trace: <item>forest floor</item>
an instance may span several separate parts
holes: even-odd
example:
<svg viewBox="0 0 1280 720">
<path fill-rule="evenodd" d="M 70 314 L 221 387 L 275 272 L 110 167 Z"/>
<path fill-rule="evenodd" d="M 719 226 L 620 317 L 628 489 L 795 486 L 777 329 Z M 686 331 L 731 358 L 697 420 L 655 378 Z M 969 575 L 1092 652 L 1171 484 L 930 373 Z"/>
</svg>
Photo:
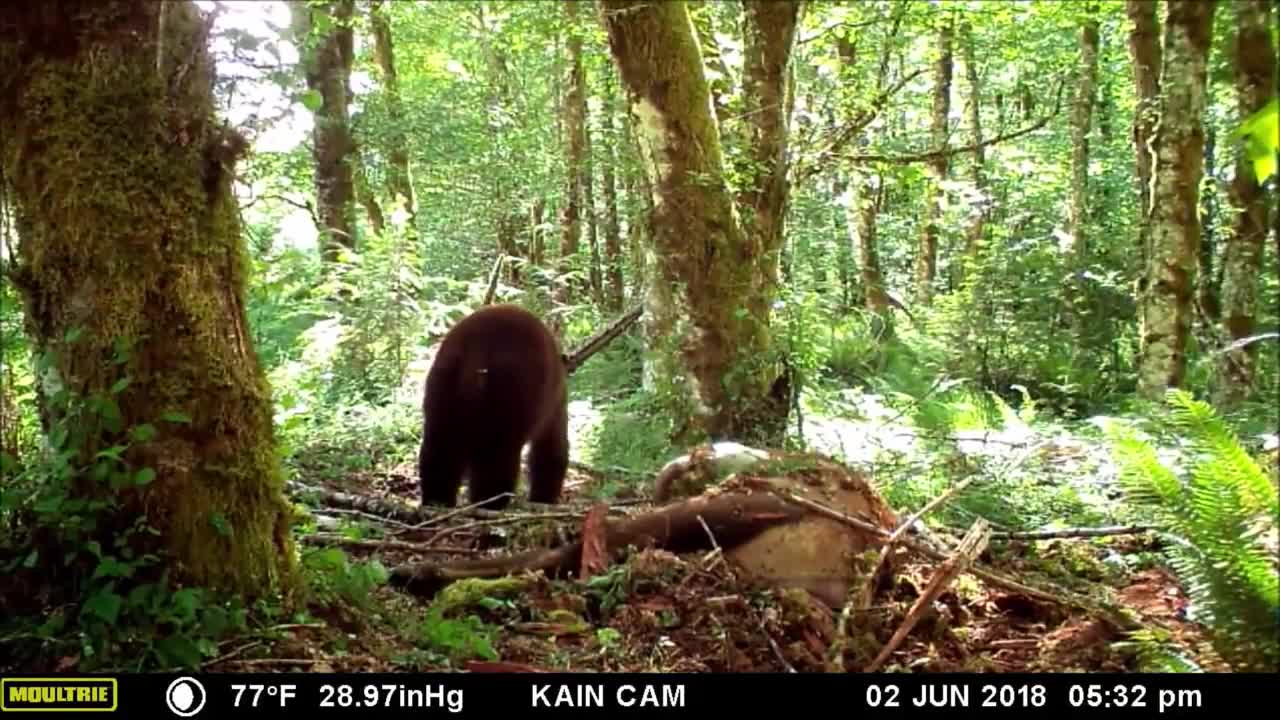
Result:
<svg viewBox="0 0 1280 720">
<path fill-rule="evenodd" d="M 216 671 L 419 671 L 453 669 L 496 672 L 550 671 L 769 672 L 861 671 L 873 661 L 900 625 L 938 568 L 937 562 L 920 556 L 899 567 L 892 584 L 879 593 L 868 611 L 845 617 L 803 592 L 761 587 L 740 579 L 717 551 L 678 556 L 659 550 L 641 550 L 584 582 L 531 575 L 497 580 L 457 581 L 433 600 L 382 584 L 365 582 L 361 562 L 375 560 L 386 568 L 409 562 L 509 553 L 554 545 L 579 532 L 585 511 L 600 498 L 602 479 L 572 469 L 564 507 L 553 518 L 521 511 L 518 500 L 507 519 L 479 521 L 461 515 L 425 530 L 338 515 L 343 534 L 372 542 L 343 548 L 353 564 L 348 566 L 324 548 L 307 547 L 308 556 L 320 559 L 324 602 L 313 603 L 311 618 L 273 628 L 252 642 L 234 647 L 205 669 Z M 1186 619 L 1187 600 L 1173 576 L 1159 564 L 1154 538 L 1145 533 L 996 542 L 979 558 L 984 565 L 1035 587 L 1059 587 L 1116 604 L 1155 634 L 1162 651 L 1155 656 L 1095 616 L 990 585 L 964 573 L 946 589 L 879 670 L 917 672 L 1119 672 L 1163 669 L 1151 662 L 1176 655 L 1205 669 L 1224 670 L 1198 625 Z M 1040 437 L 1033 474 L 1042 485 L 1052 465 L 1081 483 L 1073 497 L 1088 495 L 1105 504 L 1114 473 L 1083 440 Z M 399 464 L 373 472 L 351 473 L 317 482 L 330 490 L 416 503 L 417 488 L 412 465 Z M 953 441 L 969 460 L 986 447 L 1004 455 L 1030 438 L 989 432 Z M 835 422 L 816 420 L 810 428 L 868 442 L 869 432 L 848 433 Z M 426 554 L 379 543 L 379 537 L 440 547 Z M 628 513 L 646 509 L 641 499 L 620 503 Z M 899 438 L 904 432 L 882 423 L 883 438 Z"/>
</svg>

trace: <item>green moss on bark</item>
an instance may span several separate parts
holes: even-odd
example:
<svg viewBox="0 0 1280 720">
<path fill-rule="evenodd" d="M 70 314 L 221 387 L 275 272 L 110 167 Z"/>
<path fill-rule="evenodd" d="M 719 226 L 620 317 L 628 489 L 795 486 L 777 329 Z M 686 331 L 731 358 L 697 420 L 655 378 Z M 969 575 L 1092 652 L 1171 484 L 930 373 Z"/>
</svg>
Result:
<svg viewBox="0 0 1280 720">
<path fill-rule="evenodd" d="M 39 349 L 55 353 L 57 373 L 70 392 L 81 395 L 105 391 L 125 375 L 131 382 L 117 397 L 124 428 L 151 422 L 158 434 L 130 451 L 131 463 L 157 470 L 155 482 L 126 496 L 128 519 L 145 512 L 173 559 L 176 580 L 251 597 L 295 587 L 296 575 L 282 475 L 274 450 L 271 395 L 247 331 L 244 301 L 246 262 L 227 166 L 243 143 L 215 123 L 203 21 L 190 3 L 54 3 L 40 22 L 57 21 L 51 29 L 28 23 L 16 36 L 0 38 L 0 56 L 14 60 L 19 81 L 6 87 L 0 119 L 8 128 L 2 153 L 17 212 L 28 329 Z M 57 32 L 65 43 L 57 48 L 34 44 L 42 32 Z M 162 6 L 168 14 L 163 46 L 157 52 L 156 33 Z M 118 442 L 121 434 L 102 427 L 98 447 Z M 162 421 L 167 412 L 185 414 L 190 422 Z M 125 362 L 116 364 L 122 341 L 128 349 Z M 73 345 L 63 341 L 76 328 L 81 332 Z"/>
<path fill-rule="evenodd" d="M 648 306 L 656 381 L 676 419 L 678 442 L 700 441 L 705 436 L 752 438 L 768 399 L 771 351 L 768 323 L 751 312 L 760 286 L 758 272 L 765 265 L 759 245 L 743 231 L 725 177 L 721 145 L 696 35 L 684 3 L 603 2 L 601 6 L 612 54 L 629 94 L 654 188 L 650 235 L 655 255 Z"/>
</svg>

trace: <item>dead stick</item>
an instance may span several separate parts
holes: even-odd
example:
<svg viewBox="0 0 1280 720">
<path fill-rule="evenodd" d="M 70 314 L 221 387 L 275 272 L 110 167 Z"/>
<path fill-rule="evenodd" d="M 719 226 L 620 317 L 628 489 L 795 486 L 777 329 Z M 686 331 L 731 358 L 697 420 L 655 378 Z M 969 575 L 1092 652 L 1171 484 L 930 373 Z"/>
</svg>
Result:
<svg viewBox="0 0 1280 720">
<path fill-rule="evenodd" d="M 514 524 L 542 520 L 565 520 L 578 518 L 581 514 L 569 512 L 556 512 L 550 513 L 525 514 L 475 521 L 443 529 L 431 536 L 426 542 L 430 543 L 444 536 L 459 531 L 478 528 Z"/>
<path fill-rule="evenodd" d="M 864 672 L 875 673 L 899 646 L 931 606 L 933 602 L 978 555 L 985 549 L 990 538 L 990 527 L 986 520 L 979 518 L 959 544 L 953 556 L 941 564 L 928 585 L 915 602 L 901 625 Z"/>
<path fill-rule="evenodd" d="M 439 523 L 445 520 L 459 515 L 466 514 L 473 510 L 478 509 L 490 500 L 486 499 L 461 507 L 426 520 L 421 523 L 411 526 L 408 530 L 419 530 Z"/>
<path fill-rule="evenodd" d="M 1047 539 L 1097 537 L 1121 535 L 1138 534 L 1153 531 L 1155 527 L 1136 525 L 1134 526 L 1117 526 L 1093 528 L 1075 528 L 1058 530 L 993 532 L 993 539 Z"/>
<path fill-rule="evenodd" d="M 312 545 L 333 545 L 372 550 L 403 550 L 420 553 L 441 554 L 461 554 L 474 555 L 478 552 L 469 548 L 441 546 L 435 546 L 425 543 L 416 543 L 394 540 L 369 540 L 349 538 L 339 535 L 327 533 L 317 533 L 301 537 L 304 543 Z"/>
</svg>

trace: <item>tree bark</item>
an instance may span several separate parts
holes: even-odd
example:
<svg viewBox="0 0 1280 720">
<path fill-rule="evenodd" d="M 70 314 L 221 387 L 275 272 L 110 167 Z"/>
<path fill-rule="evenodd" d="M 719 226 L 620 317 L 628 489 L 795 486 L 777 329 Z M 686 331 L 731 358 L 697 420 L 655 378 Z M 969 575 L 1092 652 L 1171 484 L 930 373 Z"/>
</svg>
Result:
<svg viewBox="0 0 1280 720">
<path fill-rule="evenodd" d="M 1238 151 L 1238 157 L 1229 195 L 1234 215 L 1231 231 L 1226 239 L 1223 258 L 1222 321 L 1229 341 L 1236 341 L 1251 336 L 1255 331 L 1259 297 L 1259 279 L 1263 274 L 1262 261 L 1268 224 L 1268 201 L 1258 183 L 1247 155 Z M 1261 109 L 1275 92 L 1277 76 L 1277 55 L 1270 33 L 1268 3 L 1263 0 L 1238 0 L 1233 5 L 1236 15 L 1237 32 L 1233 49 L 1238 113 L 1242 120 Z M 1252 381 L 1255 368 L 1257 345 L 1251 344 L 1225 354 L 1220 369 L 1223 401 L 1235 401 L 1245 396 Z"/>
<path fill-rule="evenodd" d="M 629 94 L 645 165 L 650 169 L 653 207 L 649 232 L 655 256 L 647 303 L 653 365 L 649 370 L 660 398 L 667 402 L 676 442 L 696 442 L 708 437 L 755 438 L 757 430 L 786 415 L 786 403 L 775 404 L 770 339 L 767 327 L 745 309 L 760 306 L 755 297 L 762 260 L 740 227 L 725 176 L 721 144 L 694 29 L 683 3 L 653 3 L 642 0 L 606 0 L 600 6 L 612 56 Z"/>
<path fill-rule="evenodd" d="M 1145 268 L 1149 254 L 1150 230 L 1151 184 L 1154 156 L 1150 146 L 1159 110 L 1159 81 L 1162 65 L 1162 52 L 1156 11 L 1158 4 L 1149 0 L 1126 0 L 1126 10 L 1130 23 L 1128 46 L 1134 77 L 1137 100 L 1132 131 L 1132 135 L 1136 153 L 1136 168 L 1139 203 L 1139 215 L 1137 245 L 1137 267 Z"/>
<path fill-rule="evenodd" d="M 571 273 L 579 247 L 582 229 L 582 202 L 584 191 L 586 136 L 585 99 L 586 95 L 585 78 L 582 57 L 582 39 L 576 26 L 578 3 L 568 2 L 563 4 L 566 16 L 568 77 L 563 109 L 567 181 L 565 202 L 561 217 L 560 273 Z M 562 304 L 571 302 L 575 294 L 575 283 L 566 276 L 559 280 L 557 297 Z"/>
<path fill-rule="evenodd" d="M 416 201 L 412 183 L 409 155 L 409 140 L 403 128 L 406 122 L 396 66 L 392 31 L 387 8 L 381 0 L 372 0 L 369 12 L 372 33 L 374 41 L 374 56 L 380 72 L 380 79 L 387 106 L 387 116 L 391 120 L 390 131 L 385 148 L 388 161 L 386 184 L 387 193 L 393 200 L 401 216 L 393 219 L 407 231 L 406 240 L 412 243 L 416 236 Z"/>
<path fill-rule="evenodd" d="M 1092 123 L 1092 118 L 1097 87 L 1098 67 L 1099 31 L 1096 6 L 1090 5 L 1085 9 L 1088 16 L 1083 22 L 1080 32 L 1080 56 L 1076 86 L 1076 93 L 1070 118 L 1072 151 L 1071 178 L 1071 193 L 1068 222 L 1068 231 L 1072 239 L 1072 257 L 1069 261 L 1078 269 L 1089 251 L 1089 246 L 1085 224 L 1088 214 L 1088 187 L 1089 143 L 1088 136 Z"/>
<path fill-rule="evenodd" d="M 485 55 L 488 75 L 486 127 L 490 145 L 485 154 L 485 162 L 491 169 L 491 192 L 497 250 L 504 256 L 518 260 L 527 257 L 530 265 L 539 266 L 543 261 L 543 232 L 537 228 L 542 218 L 543 206 L 538 202 L 526 212 L 521 211 L 518 188 L 504 167 L 507 154 L 503 129 L 508 119 L 518 113 L 513 101 L 506 51 L 500 42 L 495 42 L 498 31 L 495 23 L 491 22 L 489 4 L 481 2 L 475 6 L 480 39 Z M 523 276 L 521 263 L 508 261 L 503 266 L 503 273 L 510 284 L 520 286 Z M 521 237 L 525 238 L 522 248 Z"/>
<path fill-rule="evenodd" d="M 748 308 L 755 321 L 768 326 L 771 306 L 777 291 L 779 259 L 783 244 L 789 185 L 787 181 L 790 114 L 787 101 L 790 60 L 801 9 L 801 3 L 770 0 L 745 0 L 744 86 L 743 93 L 750 162 L 745 188 L 739 195 L 739 207 L 743 209 L 744 229 L 754 257 L 758 259 L 758 284 Z"/>
<path fill-rule="evenodd" d="M 615 132 L 613 118 L 619 107 L 613 82 L 613 75 L 606 76 L 605 111 L 602 115 L 605 162 L 602 171 L 603 196 L 605 208 L 604 239 L 605 248 L 606 308 L 614 312 L 621 311 L 624 299 L 624 284 L 622 270 L 621 230 L 617 193 L 617 180 L 615 170 L 619 155 L 618 149 L 619 139 Z"/>
<path fill-rule="evenodd" d="M 964 27 L 964 44 L 963 49 L 969 95 L 969 124 L 974 148 L 971 169 L 971 177 L 974 198 L 969 225 L 966 230 L 966 256 L 972 258 L 982 244 L 990 201 L 987 195 L 985 176 L 985 158 L 981 117 L 982 95 L 974 46 L 974 31 L 971 24 L 966 23 Z"/>
<path fill-rule="evenodd" d="M 321 237 L 322 256 L 328 263 L 337 261 L 343 248 L 356 249 L 354 210 L 355 193 L 353 163 L 357 162 L 349 118 L 350 76 L 353 59 L 353 31 L 351 25 L 354 0 L 335 0 L 319 9 L 302 3 L 291 5 L 295 24 L 295 35 L 302 48 L 300 60 L 309 90 L 319 95 L 321 103 L 314 111 L 313 148 L 314 180 Z M 331 20 L 329 32 L 315 41 L 314 47 L 309 39 L 318 13 L 325 13 Z"/>
<path fill-rule="evenodd" d="M 916 276 L 918 301 L 926 306 L 931 303 L 933 284 L 936 274 L 941 203 L 945 192 L 942 186 L 948 173 L 949 155 L 939 152 L 926 162 L 926 192 L 920 245 L 916 263 Z M 931 147 L 935 150 L 942 150 L 947 142 L 947 135 L 953 65 L 953 18 L 949 16 L 939 31 L 934 66 L 934 82 L 931 118 Z"/>
<path fill-rule="evenodd" d="M 1169 0 L 1166 19 L 1161 76 L 1160 123 L 1154 137 L 1155 161 L 1150 213 L 1151 248 L 1147 266 L 1146 290 L 1140 301 L 1142 343 L 1138 387 L 1140 395 L 1149 399 L 1160 399 L 1168 388 L 1181 386 L 1185 373 L 1187 340 L 1190 328 L 1200 233 L 1198 213 L 1199 186 L 1203 172 L 1206 61 L 1211 41 L 1212 16 L 1218 5 L 1197 0 Z"/>
<path fill-rule="evenodd" d="M 106 0 L 87 5 L 73 0 L 51 0 L 6 8 L 0 21 L 0 62 L 8 69 L 0 93 L 1 153 L 20 239 L 15 277 L 25 299 L 27 329 L 35 349 L 49 360 L 51 443 L 75 450 L 76 493 L 98 499 L 112 492 L 91 470 L 104 466 L 98 452 L 122 444 L 125 473 L 114 520 L 96 528 L 104 550 L 143 517 L 159 535 L 133 534 L 135 553 L 159 552 L 173 581 L 257 598 L 297 586 L 288 507 L 274 446 L 272 396 L 252 344 L 245 308 L 246 257 L 232 185 L 233 166 L 248 144 L 239 134 L 216 123 L 206 21 L 191 2 L 144 3 Z M 126 481 L 147 469 L 155 471 L 153 481 L 138 486 Z M 50 572 L 59 572 L 62 556 L 57 554 Z"/>
<path fill-rule="evenodd" d="M 1084 8 L 1085 16 L 1079 34 L 1080 56 L 1076 81 L 1076 92 L 1071 111 L 1070 132 L 1072 149 L 1071 168 L 1071 187 L 1067 229 L 1071 244 L 1066 260 L 1063 305 L 1077 339 L 1076 348 L 1083 347 L 1086 332 L 1081 282 L 1089 252 L 1089 240 L 1086 225 L 1089 215 L 1089 193 L 1088 172 L 1090 160 L 1089 139 L 1097 87 L 1098 70 L 1099 28 L 1096 5 L 1090 4 Z"/>
</svg>

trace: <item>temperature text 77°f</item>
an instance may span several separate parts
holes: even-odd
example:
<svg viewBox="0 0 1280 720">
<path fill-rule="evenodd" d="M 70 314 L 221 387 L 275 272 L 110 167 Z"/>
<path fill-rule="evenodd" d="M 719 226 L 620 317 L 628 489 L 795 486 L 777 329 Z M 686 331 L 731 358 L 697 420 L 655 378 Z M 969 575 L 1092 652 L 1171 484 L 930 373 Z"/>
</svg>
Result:
<svg viewBox="0 0 1280 720">
<path fill-rule="evenodd" d="M 287 707 L 289 700 L 297 697 L 297 686 L 291 684 L 275 685 L 253 684 L 232 684 L 231 688 L 236 693 L 233 701 L 233 707 L 259 707 L 266 704 L 277 705 Z"/>
</svg>

